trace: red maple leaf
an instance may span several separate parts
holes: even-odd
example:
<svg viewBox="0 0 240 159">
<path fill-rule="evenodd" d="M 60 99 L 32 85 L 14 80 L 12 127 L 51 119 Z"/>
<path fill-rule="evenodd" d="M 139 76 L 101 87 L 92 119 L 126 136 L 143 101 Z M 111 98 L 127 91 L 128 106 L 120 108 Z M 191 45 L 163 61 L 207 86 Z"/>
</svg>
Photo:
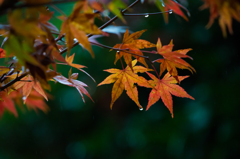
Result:
<svg viewBox="0 0 240 159">
<path fill-rule="evenodd" d="M 161 98 L 164 104 L 169 110 L 173 118 L 173 102 L 171 94 L 180 97 L 184 97 L 189 98 L 194 100 L 194 98 L 187 93 L 183 88 L 176 84 L 177 83 L 178 83 L 176 79 L 174 78 L 168 73 L 162 78 L 164 79 L 160 79 L 156 77 L 150 73 L 146 72 L 146 73 L 153 79 L 149 81 L 149 84 L 154 87 L 150 93 L 148 101 L 147 110 Z M 189 76 L 178 76 L 179 81 L 181 81 Z"/>
</svg>

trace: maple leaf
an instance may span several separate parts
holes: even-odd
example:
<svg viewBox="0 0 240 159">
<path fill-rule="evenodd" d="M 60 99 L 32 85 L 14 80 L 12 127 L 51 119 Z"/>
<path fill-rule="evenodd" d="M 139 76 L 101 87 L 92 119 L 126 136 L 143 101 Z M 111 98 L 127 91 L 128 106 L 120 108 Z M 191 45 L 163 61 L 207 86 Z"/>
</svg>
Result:
<svg viewBox="0 0 240 159">
<path fill-rule="evenodd" d="M 111 12 L 117 16 L 125 23 L 126 23 L 126 22 L 123 17 L 121 10 L 118 9 L 123 9 L 127 7 L 122 1 L 123 0 L 115 0 L 111 1 L 109 4 L 108 2 L 108 7 Z"/>
<path fill-rule="evenodd" d="M 47 10 L 45 13 L 40 13 L 39 16 L 38 22 L 43 26 L 47 28 L 53 33 L 59 34 L 59 31 L 57 27 L 51 23 L 49 21 L 54 13 L 55 12 L 51 12 Z"/>
<path fill-rule="evenodd" d="M 0 100 L 0 117 L 3 115 L 4 111 L 4 109 L 6 109 L 13 114 L 14 114 L 15 117 L 18 117 L 18 114 L 15 106 L 14 105 L 15 102 L 17 106 L 21 107 L 23 106 L 21 101 L 22 101 L 23 98 L 21 92 L 21 91 L 16 90 L 18 91 L 13 91 L 9 92 L 5 91 L 0 92 L 0 97 L 1 95 L 2 100 Z M 49 108 L 45 102 L 43 96 L 36 91 L 34 90 L 32 91 L 31 91 L 28 97 L 25 101 L 25 105 L 26 105 L 28 109 L 33 109 L 37 112 L 38 108 L 39 109 L 46 113 L 47 111 L 48 113 Z"/>
<path fill-rule="evenodd" d="M 160 79 L 156 77 L 150 73 L 146 72 L 152 80 L 149 81 L 150 85 L 154 87 L 152 90 L 149 95 L 148 104 L 146 110 L 147 110 L 161 98 L 164 104 L 169 110 L 173 119 L 173 103 L 171 94 L 176 96 L 179 97 L 184 97 L 189 98 L 194 100 L 194 98 L 188 94 L 187 93 L 183 88 L 176 84 L 178 81 L 174 78 L 168 73 L 162 78 L 164 79 Z M 180 82 L 181 81 L 189 76 L 179 76 L 178 78 Z"/>
<path fill-rule="evenodd" d="M 169 13 L 170 15 L 172 11 L 173 12 L 184 18 L 187 22 L 188 20 L 188 19 L 184 13 L 182 12 L 180 8 L 185 9 L 183 10 L 187 11 L 187 14 L 190 15 L 189 11 L 183 6 L 176 1 L 174 0 L 156 0 L 155 2 L 157 6 L 163 13 L 164 19 L 167 24 L 168 22 L 168 13 L 165 12 L 171 12 Z"/>
<path fill-rule="evenodd" d="M 142 111 L 143 107 L 140 104 L 138 100 L 138 94 L 137 87 L 133 84 L 137 83 L 140 86 L 151 88 L 151 87 L 146 79 L 142 77 L 137 75 L 138 71 L 139 73 L 143 73 L 152 70 L 141 66 L 135 66 L 137 62 L 137 60 L 132 61 L 132 63 L 133 68 L 132 69 L 128 66 L 124 69 L 123 70 L 115 69 L 111 69 L 103 70 L 110 73 L 113 73 L 105 79 L 105 80 L 98 84 L 98 86 L 105 84 L 109 84 L 114 83 L 112 90 L 112 98 L 110 106 L 111 110 L 114 103 L 119 97 L 122 93 L 124 89 L 125 89 L 128 96 L 136 103 L 140 110 L 141 109 Z"/>
<path fill-rule="evenodd" d="M 123 56 L 124 59 L 127 65 L 129 65 L 131 69 L 133 67 L 131 66 L 132 60 L 132 56 L 134 57 L 141 63 L 147 67 L 149 66 L 146 63 L 144 58 L 139 56 L 143 56 L 143 54 L 139 49 L 155 47 L 156 45 L 149 42 L 145 40 L 139 39 L 138 39 L 142 34 L 142 33 L 146 31 L 147 30 L 143 30 L 133 33 L 130 36 L 127 28 L 123 38 L 122 44 L 117 44 L 112 48 L 122 49 L 126 49 L 126 51 L 117 51 L 115 61 L 115 65 L 117 61 Z"/>
<path fill-rule="evenodd" d="M 11 69 L 9 67 L 1 66 L 0 67 L 0 76 L 1 76 L 6 73 L 8 73 Z"/>
<path fill-rule="evenodd" d="M 66 63 L 57 63 L 59 64 L 68 65 L 77 69 L 85 73 L 86 74 L 95 82 L 94 78 L 85 71 L 81 69 L 84 68 L 85 68 L 87 67 L 79 64 L 77 64 L 73 63 L 74 58 L 75 54 L 74 52 L 74 54 L 68 57 L 66 54 L 65 59 Z"/>
<path fill-rule="evenodd" d="M 65 77 L 61 75 L 60 75 L 53 77 L 54 80 L 60 83 L 68 86 L 75 87 L 78 91 L 82 98 L 83 102 L 85 102 L 83 95 L 83 94 L 87 95 L 93 102 L 93 100 L 86 89 L 83 87 L 89 87 L 86 84 L 78 80 L 76 80 L 78 76 L 78 73 L 75 73 L 71 74 L 71 69 L 69 72 L 69 77 L 68 79 Z"/>
<path fill-rule="evenodd" d="M 16 90 L 20 88 L 22 88 L 22 92 L 24 103 L 25 103 L 33 88 L 35 90 L 41 95 L 48 101 L 47 95 L 46 95 L 39 82 L 33 79 L 34 78 L 30 75 L 27 75 L 29 76 L 25 76 L 21 81 L 16 82 L 13 86 L 14 89 Z"/>
<path fill-rule="evenodd" d="M 215 19 L 219 17 L 219 24 L 220 26 L 224 37 L 227 37 L 226 26 L 231 35 L 232 33 L 233 35 L 232 24 L 232 18 L 233 18 L 239 22 L 240 22 L 240 15 L 239 10 L 240 6 L 240 2 L 235 0 L 220 0 L 222 1 L 216 0 L 203 0 L 205 3 L 200 7 L 201 11 L 203 9 L 210 8 L 210 18 L 208 23 L 206 27 L 209 28 L 211 27 L 214 22 Z"/>
<path fill-rule="evenodd" d="M 4 0 L 0 0 L 0 5 L 3 5 L 1 4 L 5 1 Z"/>
<path fill-rule="evenodd" d="M 45 113 L 47 113 L 49 111 L 49 107 L 48 106 L 44 101 L 44 99 L 42 95 L 38 93 L 39 92 L 34 90 L 32 91 L 31 92 L 25 102 L 26 105 L 28 109 L 33 109 L 36 113 L 38 110 L 38 109 L 44 112 Z"/>
<path fill-rule="evenodd" d="M 6 53 L 4 49 L 0 48 L 0 58 L 5 58 L 6 57 Z"/>
<path fill-rule="evenodd" d="M 39 9 L 31 9 L 27 8 L 26 10 L 26 14 L 31 15 L 33 16 L 23 16 L 24 12 L 23 10 L 19 9 L 14 10 L 13 12 L 9 12 L 8 16 L 8 20 L 12 28 L 18 35 L 21 35 L 29 38 L 33 38 L 34 39 L 39 37 L 40 36 L 46 36 L 46 32 L 45 32 L 37 25 L 38 23 L 38 19 Z M 25 27 L 20 27 L 20 26 L 24 26 Z"/>
<path fill-rule="evenodd" d="M 74 7 L 74 9 L 70 16 L 67 19 L 66 17 L 62 18 L 64 21 L 61 28 L 60 36 L 65 33 L 65 37 L 68 49 L 68 56 L 73 45 L 74 41 L 74 36 L 78 41 L 79 43 L 91 53 L 92 57 L 94 57 L 94 53 L 93 52 L 90 44 L 86 35 L 86 33 L 93 34 L 102 34 L 102 32 L 94 23 L 94 19 L 96 16 L 96 14 L 90 13 L 80 13 L 80 11 L 82 11 L 85 4 L 85 1 L 81 2 L 77 2 Z"/>
<path fill-rule="evenodd" d="M 191 49 L 187 49 L 172 51 L 173 47 L 173 43 L 171 39 L 171 41 L 169 44 L 169 45 L 162 46 L 160 39 L 159 37 L 156 47 L 157 46 L 158 55 L 159 54 L 163 56 L 163 59 L 158 59 L 152 62 L 156 62 L 161 63 L 160 68 L 160 75 L 158 76 L 161 76 L 163 72 L 167 69 L 170 74 L 178 81 L 180 82 L 178 79 L 178 73 L 176 68 L 184 69 L 188 69 L 189 70 L 193 73 L 193 70 L 195 73 L 195 69 L 192 66 L 182 59 L 180 58 L 188 58 L 192 59 L 190 56 L 186 55 Z"/>
<path fill-rule="evenodd" d="M 9 111 L 14 114 L 15 117 L 18 117 L 18 114 L 16 109 L 14 105 L 14 103 L 12 99 L 8 97 L 7 93 L 3 91 L 1 91 L 0 94 L 2 99 L 0 101 L 0 117 L 3 115 L 5 107 L 8 111 Z"/>
</svg>

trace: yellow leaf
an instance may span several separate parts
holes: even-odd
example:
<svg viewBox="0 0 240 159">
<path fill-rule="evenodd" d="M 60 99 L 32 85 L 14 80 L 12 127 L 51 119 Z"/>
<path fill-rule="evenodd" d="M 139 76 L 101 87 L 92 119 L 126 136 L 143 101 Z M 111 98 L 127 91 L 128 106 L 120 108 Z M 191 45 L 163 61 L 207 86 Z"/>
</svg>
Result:
<svg viewBox="0 0 240 159">
<path fill-rule="evenodd" d="M 80 44 L 89 51 L 93 58 L 94 57 L 95 57 L 94 53 L 93 52 L 90 44 L 88 40 L 88 37 L 86 35 L 81 29 L 80 25 L 77 25 L 79 24 L 75 22 L 71 22 L 69 26 L 72 33 L 73 35 L 74 33 L 74 35 Z"/>
<path fill-rule="evenodd" d="M 105 80 L 98 84 L 98 86 L 105 84 L 109 84 L 114 83 L 112 90 L 112 98 L 110 106 L 111 110 L 114 103 L 119 97 L 122 93 L 124 89 L 125 89 L 128 96 L 136 103 L 140 110 L 142 107 L 139 102 L 138 99 L 138 94 L 137 87 L 133 84 L 137 83 L 140 87 L 141 86 L 149 88 L 152 88 L 146 79 L 142 77 L 137 75 L 138 72 L 143 73 L 148 71 L 152 71 L 153 70 L 140 66 L 135 66 L 135 65 L 137 62 L 137 60 L 133 60 L 131 64 L 133 66 L 132 70 L 128 65 L 125 69 L 121 70 L 117 69 L 113 69 L 103 70 L 110 73 L 113 73 L 105 79 Z"/>
</svg>

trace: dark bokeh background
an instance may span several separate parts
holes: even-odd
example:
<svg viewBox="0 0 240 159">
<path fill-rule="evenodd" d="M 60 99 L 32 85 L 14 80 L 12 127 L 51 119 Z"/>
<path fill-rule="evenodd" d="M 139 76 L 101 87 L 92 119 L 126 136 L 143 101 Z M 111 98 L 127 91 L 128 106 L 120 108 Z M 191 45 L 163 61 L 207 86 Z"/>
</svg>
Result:
<svg viewBox="0 0 240 159">
<path fill-rule="evenodd" d="M 88 66 L 85 70 L 95 78 L 97 83 L 95 83 L 87 76 L 79 71 L 79 79 L 89 85 L 89 91 L 95 103 L 86 97 L 85 105 L 76 89 L 58 84 L 53 84 L 51 93 L 55 98 L 48 102 L 51 110 L 47 115 L 41 112 L 36 113 L 32 111 L 20 112 L 18 119 L 6 112 L 0 121 L 0 159 L 9 159 L 16 158 L 21 159 L 34 158 L 57 159 L 68 158 L 72 159 L 85 158 L 144 158 L 203 159 L 221 159 L 240 158 L 239 120 L 240 102 L 239 83 L 240 77 L 239 50 L 240 24 L 233 20 L 234 34 L 224 39 L 217 21 L 209 30 L 204 29 L 209 17 L 209 10 L 199 11 L 199 7 L 204 3 L 200 0 L 190 0 L 187 7 L 191 13 L 188 23 L 175 14 L 170 15 L 169 25 L 164 23 L 162 15 L 157 15 L 146 17 L 127 17 L 127 25 L 133 32 L 145 29 L 149 30 L 141 37 L 156 44 L 158 36 L 164 45 L 169 43 L 172 38 L 175 45 L 173 50 L 188 48 L 194 49 L 189 54 L 194 60 L 186 60 L 198 71 L 180 84 L 195 100 L 173 97 L 174 109 L 174 119 L 172 119 L 170 113 L 160 100 L 147 111 L 139 111 L 136 105 L 124 92 L 115 103 L 112 110 L 109 109 L 112 85 L 95 86 L 110 74 L 101 70 L 116 67 L 121 68 L 119 63 L 114 67 L 115 53 L 105 49 L 93 47 L 96 57 L 92 60 L 90 54 L 78 47 L 73 50 L 76 54 L 75 62 Z M 133 12 L 155 12 L 159 10 L 153 5 L 140 4 L 133 8 Z M 99 38 L 100 42 L 110 46 L 122 42 L 115 34 L 107 38 Z M 139 96 L 141 104 L 146 107 L 150 89 L 139 88 Z M 73 4 L 59 5 L 60 8 L 69 13 Z M 70 67 L 65 66 L 57 68 L 66 75 Z M 179 71 L 179 75 L 190 75 L 190 71 Z M 116 25 L 124 25 L 118 19 Z M 60 24 L 60 21 L 55 18 L 55 23 Z M 159 65 L 155 66 L 159 69 Z"/>
</svg>

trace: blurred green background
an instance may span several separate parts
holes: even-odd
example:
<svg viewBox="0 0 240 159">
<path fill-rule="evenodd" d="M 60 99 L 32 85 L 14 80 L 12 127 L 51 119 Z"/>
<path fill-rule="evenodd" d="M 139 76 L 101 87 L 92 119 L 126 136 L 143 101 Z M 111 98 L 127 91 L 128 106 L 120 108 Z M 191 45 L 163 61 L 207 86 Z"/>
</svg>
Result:
<svg viewBox="0 0 240 159">
<path fill-rule="evenodd" d="M 112 85 L 96 86 L 110 74 L 101 70 L 111 68 L 121 68 L 119 62 L 114 66 L 115 52 L 93 46 L 96 58 L 92 59 L 89 53 L 78 46 L 72 50 L 76 53 L 75 62 L 87 66 L 85 70 L 95 78 L 96 83 L 83 73 L 73 69 L 73 71 L 79 73 L 79 79 L 87 84 L 94 103 L 85 95 L 86 103 L 84 104 L 77 90 L 73 88 L 52 83 L 52 91 L 53 99 L 47 102 L 51 109 L 48 114 L 33 111 L 19 112 L 18 119 L 6 112 L 0 120 L 0 159 L 30 159 L 34 158 L 55 159 L 69 158 L 74 159 L 84 158 L 88 159 L 93 158 L 138 158 L 208 159 L 233 159 L 240 158 L 240 141 L 239 137 L 240 129 L 239 113 L 240 109 L 239 86 L 240 75 L 239 50 L 240 24 L 233 20 L 233 35 L 228 34 L 228 38 L 223 38 L 221 30 L 217 21 L 208 31 L 205 27 L 209 19 L 209 10 L 200 11 L 199 7 L 204 3 L 200 0 L 190 0 L 184 5 L 189 9 L 191 16 L 188 23 L 182 18 L 174 14 L 170 15 L 168 24 L 165 24 L 162 15 L 157 15 L 146 17 L 126 17 L 127 26 L 132 32 L 149 29 L 140 37 L 153 43 L 157 42 L 159 36 L 163 44 L 168 44 L 173 38 L 174 50 L 189 48 L 194 49 L 188 53 L 194 60 L 186 60 L 196 69 L 197 73 L 192 75 L 189 71 L 183 70 L 178 71 L 180 75 L 191 75 L 180 84 L 195 100 L 173 97 L 174 116 L 173 120 L 168 110 L 160 100 L 147 111 L 140 111 L 134 102 L 124 92 L 115 103 L 112 110 L 110 110 L 111 93 Z M 156 6 L 146 3 L 136 5 L 133 9 L 133 13 L 157 12 L 158 10 Z M 111 33 L 109 37 L 98 38 L 98 41 L 109 46 L 113 46 L 117 43 L 121 43 L 122 39 Z M 138 87 L 140 103 L 146 108 L 150 89 Z M 57 6 L 68 14 L 72 11 L 72 3 Z M 70 67 L 66 66 L 59 66 L 57 70 L 66 76 Z M 59 26 L 61 21 L 54 17 L 53 22 Z M 116 25 L 125 25 L 118 19 Z M 98 26 L 103 23 L 98 21 Z M 159 63 L 156 67 L 159 71 Z M 151 56 L 152 60 L 156 58 Z"/>
</svg>

